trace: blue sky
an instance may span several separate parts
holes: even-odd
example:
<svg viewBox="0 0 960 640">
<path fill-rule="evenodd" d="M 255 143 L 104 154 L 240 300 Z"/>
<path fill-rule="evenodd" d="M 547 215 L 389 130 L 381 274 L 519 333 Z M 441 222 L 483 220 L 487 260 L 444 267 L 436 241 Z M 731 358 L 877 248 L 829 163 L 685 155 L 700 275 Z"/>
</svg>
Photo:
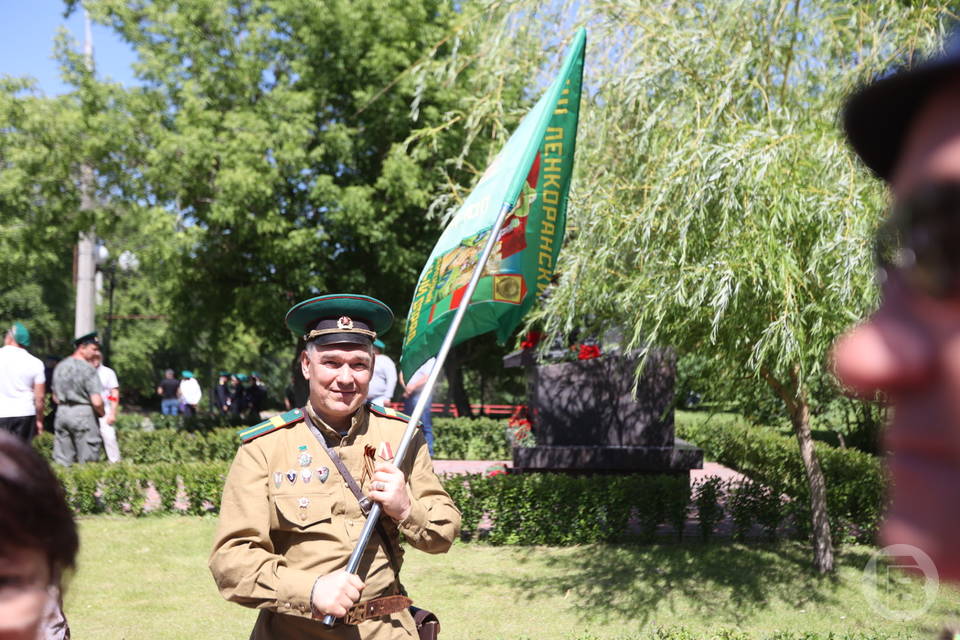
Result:
<svg viewBox="0 0 960 640">
<path fill-rule="evenodd" d="M 82 50 L 84 31 L 83 12 L 78 9 L 67 19 L 63 19 L 64 5 L 62 0 L 0 0 L 0 75 L 31 76 L 37 80 L 39 88 L 47 95 L 56 95 L 69 90 L 61 81 L 57 64 L 53 57 L 55 35 L 61 26 L 65 27 L 77 44 L 78 50 Z M 122 82 L 126 85 L 136 84 L 131 66 L 135 58 L 133 51 L 107 28 L 93 24 L 94 56 L 98 77 Z"/>
</svg>

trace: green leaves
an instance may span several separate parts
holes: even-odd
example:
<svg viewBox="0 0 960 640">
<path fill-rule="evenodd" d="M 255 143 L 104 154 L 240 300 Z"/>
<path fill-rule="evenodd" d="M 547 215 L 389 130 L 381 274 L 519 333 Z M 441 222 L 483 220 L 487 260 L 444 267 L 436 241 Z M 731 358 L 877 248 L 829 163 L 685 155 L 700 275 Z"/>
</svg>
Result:
<svg viewBox="0 0 960 640">
<path fill-rule="evenodd" d="M 585 86 L 590 86 L 591 104 L 584 105 L 570 222 L 573 231 L 561 257 L 562 278 L 533 322 L 543 322 L 552 333 L 621 326 L 633 348 L 651 343 L 676 345 L 684 351 L 710 349 L 724 359 L 732 370 L 747 366 L 758 375 L 763 367 L 782 380 L 799 364 L 799 382 L 823 371 L 826 350 L 836 335 L 875 302 L 869 240 L 884 208 L 884 190 L 856 163 L 843 141 L 835 119 L 844 97 L 855 85 L 910 50 L 932 47 L 945 4 L 932 2 L 916 8 L 888 1 L 863 5 L 738 0 L 666 5 L 637 2 L 553 4 L 532 1 L 511 3 L 476 29 L 501 48 L 490 52 L 476 85 L 515 73 L 534 78 L 538 72 L 523 55 L 528 48 L 554 45 L 534 18 L 557 12 L 560 21 L 590 25 Z M 466 126 L 473 132 L 510 124 L 503 113 L 478 103 Z"/>
</svg>

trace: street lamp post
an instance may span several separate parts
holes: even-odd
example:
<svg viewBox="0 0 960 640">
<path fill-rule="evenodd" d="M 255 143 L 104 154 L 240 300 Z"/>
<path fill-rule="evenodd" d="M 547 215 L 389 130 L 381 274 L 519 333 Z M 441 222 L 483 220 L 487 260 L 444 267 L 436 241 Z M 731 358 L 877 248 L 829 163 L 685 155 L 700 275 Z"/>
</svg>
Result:
<svg viewBox="0 0 960 640">
<path fill-rule="evenodd" d="M 99 268 L 108 278 L 107 285 L 108 302 L 107 313 L 107 321 L 105 329 L 103 343 L 104 361 L 112 363 L 111 357 L 112 335 L 112 325 L 115 318 L 114 309 L 114 294 L 118 269 L 124 273 L 128 273 L 138 268 L 139 260 L 135 254 L 129 250 L 123 251 L 116 259 L 108 260 L 109 254 L 105 247 L 101 247 L 102 261 Z"/>
</svg>

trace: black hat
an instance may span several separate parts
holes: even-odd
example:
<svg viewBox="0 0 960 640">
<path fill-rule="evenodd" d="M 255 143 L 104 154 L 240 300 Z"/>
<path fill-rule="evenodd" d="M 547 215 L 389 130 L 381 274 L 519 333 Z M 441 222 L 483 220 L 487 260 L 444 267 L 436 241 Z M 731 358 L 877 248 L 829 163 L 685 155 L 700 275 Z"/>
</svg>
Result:
<svg viewBox="0 0 960 640">
<path fill-rule="evenodd" d="M 331 294 L 312 298 L 294 305 L 286 314 L 286 325 L 295 333 L 303 336 L 304 341 L 322 344 L 347 343 L 370 345 L 381 334 L 385 333 L 390 327 L 393 321 L 393 313 L 385 303 L 371 297 L 355 294 Z"/>
<path fill-rule="evenodd" d="M 950 37 L 942 54 L 926 59 L 914 67 L 897 69 L 887 73 L 879 79 L 855 92 L 847 101 L 843 114 L 843 122 L 849 142 L 866 165 L 878 176 L 888 182 L 891 178 L 912 120 L 933 91 L 948 81 L 960 78 L 960 30 Z"/>
<path fill-rule="evenodd" d="M 94 331 L 75 338 L 73 342 L 75 348 L 87 344 L 91 343 L 100 345 L 97 331 Z"/>
</svg>

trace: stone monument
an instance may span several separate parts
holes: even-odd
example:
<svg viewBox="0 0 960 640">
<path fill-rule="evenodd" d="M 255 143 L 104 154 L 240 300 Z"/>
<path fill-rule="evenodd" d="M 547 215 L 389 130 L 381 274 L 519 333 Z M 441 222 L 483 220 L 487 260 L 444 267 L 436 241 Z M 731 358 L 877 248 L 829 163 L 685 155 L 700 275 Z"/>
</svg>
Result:
<svg viewBox="0 0 960 640">
<path fill-rule="evenodd" d="M 504 358 L 504 366 L 524 366 L 527 375 L 528 405 L 536 445 L 513 447 L 513 468 L 519 471 L 543 471 L 599 473 L 655 473 L 688 474 L 690 469 L 702 468 L 703 450 L 675 437 L 673 404 L 676 358 L 671 349 L 652 349 L 634 393 L 635 373 L 641 355 L 611 352 L 592 359 L 549 363 L 538 361 L 532 348 L 513 352 Z"/>
</svg>

